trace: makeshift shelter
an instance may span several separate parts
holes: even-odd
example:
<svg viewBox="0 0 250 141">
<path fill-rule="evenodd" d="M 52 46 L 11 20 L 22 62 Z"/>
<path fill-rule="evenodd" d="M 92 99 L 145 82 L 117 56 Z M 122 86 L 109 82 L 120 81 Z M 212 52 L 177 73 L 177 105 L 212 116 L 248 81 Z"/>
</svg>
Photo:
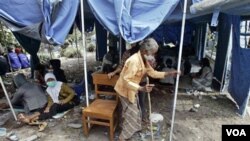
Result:
<svg viewBox="0 0 250 141">
<path fill-rule="evenodd" d="M 230 39 L 230 33 L 232 33 L 232 68 L 230 84 L 230 93 L 238 105 L 240 114 L 244 115 L 249 96 L 250 80 L 250 68 L 247 64 L 250 60 L 250 54 L 249 49 L 241 48 L 239 43 L 240 25 L 241 16 L 249 19 L 250 11 L 249 0 L 198 0 L 187 0 L 187 7 L 191 9 L 187 11 L 186 19 L 195 22 L 196 37 L 201 36 L 196 41 L 197 50 L 199 50 L 198 56 L 204 56 L 204 50 L 205 34 L 206 30 L 205 26 L 214 18 L 213 22 L 217 20 L 216 16 L 212 16 L 211 13 L 221 12 L 227 14 L 219 14 L 219 39 L 215 64 L 214 76 L 221 82 L 225 74 L 223 72 L 226 64 L 228 48 Z M 106 43 L 106 29 L 114 34 L 119 35 L 128 42 L 132 43 L 143 39 L 150 34 L 160 26 L 160 24 L 173 23 L 180 21 L 182 13 L 183 3 L 179 4 L 180 0 L 165 1 L 159 0 L 136 1 L 124 0 L 104 1 L 92 0 L 84 1 L 85 16 L 81 15 L 81 20 L 87 19 L 86 23 L 95 23 L 97 31 L 97 40 L 97 46 L 99 51 L 105 51 Z M 58 0 L 50 1 L 46 0 L 42 1 L 26 0 L 2 0 L 0 3 L 0 19 L 16 34 L 14 34 L 25 49 L 35 58 L 41 41 L 51 44 L 63 44 L 64 40 L 69 32 L 72 25 L 77 17 L 79 23 L 79 13 L 76 17 L 79 5 L 79 1 L 73 0 L 62 1 Z M 79 26 L 80 30 L 84 31 L 84 26 Z M 102 58 L 101 53 L 98 58 Z M 180 34 L 175 36 L 177 39 Z M 90 9 L 87 7 L 89 3 Z M 36 63 L 35 59 L 31 59 Z M 34 41 L 34 44 L 29 44 Z M 21 14 L 23 16 L 17 16 Z M 98 38 L 104 36 L 104 38 Z"/>
</svg>

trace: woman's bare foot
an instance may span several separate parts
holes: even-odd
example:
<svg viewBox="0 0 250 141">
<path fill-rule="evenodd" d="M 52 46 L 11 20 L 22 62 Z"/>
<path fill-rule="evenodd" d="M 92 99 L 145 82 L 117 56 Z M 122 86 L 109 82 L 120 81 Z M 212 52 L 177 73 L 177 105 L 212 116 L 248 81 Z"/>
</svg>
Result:
<svg viewBox="0 0 250 141">
<path fill-rule="evenodd" d="M 23 123 L 28 123 L 26 124 L 30 123 L 30 120 L 26 117 L 25 116 L 23 113 L 19 113 L 21 114 L 18 114 L 18 120 Z"/>
</svg>

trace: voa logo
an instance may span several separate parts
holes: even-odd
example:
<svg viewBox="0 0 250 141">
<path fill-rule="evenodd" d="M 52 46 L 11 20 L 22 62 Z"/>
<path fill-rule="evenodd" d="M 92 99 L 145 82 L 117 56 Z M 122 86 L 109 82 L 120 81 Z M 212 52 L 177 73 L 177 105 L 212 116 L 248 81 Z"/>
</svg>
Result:
<svg viewBox="0 0 250 141">
<path fill-rule="evenodd" d="M 227 135 L 229 136 L 233 135 L 231 136 L 246 136 L 245 130 L 243 129 L 226 129 Z"/>
</svg>

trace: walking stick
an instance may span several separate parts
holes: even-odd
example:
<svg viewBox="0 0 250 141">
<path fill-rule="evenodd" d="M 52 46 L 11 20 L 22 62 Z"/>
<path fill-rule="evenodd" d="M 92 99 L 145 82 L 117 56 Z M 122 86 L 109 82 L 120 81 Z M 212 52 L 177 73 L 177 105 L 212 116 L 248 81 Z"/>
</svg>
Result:
<svg viewBox="0 0 250 141">
<path fill-rule="evenodd" d="M 149 114 L 150 126 L 151 136 L 151 140 L 154 141 L 153 128 L 151 118 L 151 111 L 152 113 L 151 108 L 151 102 L 150 93 L 149 92 L 147 93 L 148 97 L 149 109 Z M 149 79 L 150 78 L 146 77 L 147 83 L 148 86 L 149 84 Z"/>
</svg>

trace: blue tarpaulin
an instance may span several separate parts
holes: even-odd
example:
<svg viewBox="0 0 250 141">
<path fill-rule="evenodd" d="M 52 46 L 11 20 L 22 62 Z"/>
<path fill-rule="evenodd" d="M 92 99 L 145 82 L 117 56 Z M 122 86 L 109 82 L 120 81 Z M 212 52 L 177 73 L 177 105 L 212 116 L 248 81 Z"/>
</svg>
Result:
<svg viewBox="0 0 250 141">
<path fill-rule="evenodd" d="M 165 43 L 169 43 L 171 42 L 177 45 L 178 46 L 180 42 L 181 27 L 181 23 L 177 23 L 175 24 L 163 24 L 158 27 L 151 35 L 158 43 L 163 44 L 163 42 Z M 190 45 L 192 42 L 192 35 L 194 28 L 192 24 L 190 23 L 186 23 L 185 27 L 184 36 L 185 34 L 184 38 L 183 45 L 186 46 Z"/>
<path fill-rule="evenodd" d="M 231 22 L 233 26 L 233 40 L 232 57 L 231 76 L 230 84 L 229 87 L 229 91 L 231 95 L 237 103 L 240 109 L 239 108 L 239 113 L 242 115 L 246 114 L 245 113 L 249 98 L 250 90 L 250 64 L 249 66 L 250 58 L 250 49 L 240 47 L 240 17 L 238 16 L 228 16 L 224 18 L 228 19 L 229 23 Z"/>
<path fill-rule="evenodd" d="M 66 38 L 71 27 L 75 19 L 76 14 L 79 2 L 79 0 L 65 0 L 61 1 L 57 0 L 52 1 L 50 0 L 44 0 L 40 1 L 36 0 L 0 0 L 0 18 L 12 31 L 20 33 L 32 38 L 38 39 L 51 44 L 59 45 L 64 43 L 65 38 Z"/>
<path fill-rule="evenodd" d="M 217 86 L 219 90 L 220 88 L 218 87 L 221 87 L 224 78 L 226 78 L 222 75 L 224 75 L 224 69 L 226 64 L 227 66 L 226 62 L 229 45 L 230 36 L 231 28 L 231 22 L 232 24 L 230 17 L 229 19 L 227 14 L 225 14 L 221 13 L 219 17 L 219 21 L 220 21 L 218 25 L 218 41 L 216 51 L 216 57 L 214 69 L 214 76 L 218 81 L 214 81 L 214 85 L 215 87 Z M 218 83 L 219 80 L 220 83 Z"/>
<path fill-rule="evenodd" d="M 88 0 L 89 5 L 93 12 L 95 16 L 104 27 L 110 31 L 115 35 L 121 35 L 126 41 L 131 43 L 139 41 L 145 38 L 157 28 L 164 20 L 167 17 L 171 14 L 178 4 L 179 0 L 173 0 L 169 1 L 157 0 L 144 1 L 140 0 L 135 1 L 129 0 L 115 0 L 111 1 L 101 0 Z"/>
<path fill-rule="evenodd" d="M 40 45 L 40 40 L 52 44 L 63 44 L 74 21 L 76 16 L 77 10 L 79 6 L 79 0 L 0 0 L 0 20 L 4 22 L 15 34 L 17 38 L 29 53 L 37 53 L 37 49 L 32 51 L 32 48 Z M 151 34 L 157 27 L 165 21 L 171 22 L 171 19 L 180 20 L 182 14 L 181 11 L 181 4 L 176 10 L 176 7 L 180 0 L 135 0 L 88 0 L 88 3 L 96 19 L 109 31 L 116 35 L 121 35 L 126 41 L 131 43 L 139 41 Z M 248 65 L 250 60 L 250 50 L 241 48 L 239 46 L 239 16 L 228 16 L 225 25 L 229 30 L 232 23 L 234 25 L 233 32 L 232 69 L 230 84 L 230 93 L 240 107 L 240 112 L 242 115 L 248 101 L 250 82 L 250 66 Z M 249 15 L 249 9 L 248 0 L 231 0 L 231 4 L 223 0 L 218 0 L 216 1 L 225 3 L 220 7 L 222 12 Z M 214 8 L 212 4 L 208 9 L 205 4 L 201 6 L 206 8 L 196 15 L 192 15 L 187 11 L 187 18 L 190 18 L 204 14 L 211 13 Z M 31 46 L 24 45 L 28 38 L 38 39 L 34 43 L 35 46 L 29 45 Z M 176 41 L 179 37 L 177 35 L 170 33 L 166 38 L 172 38 Z M 202 35 L 205 33 L 202 26 L 197 34 Z M 199 41 L 203 47 L 203 36 L 199 40 Z M 192 0 L 193 2 L 198 3 L 203 0 Z M 34 59 L 38 63 L 36 55 Z M 93 22 L 91 22 L 91 27 L 93 27 Z M 203 20 L 199 18 L 198 21 Z M 212 2 L 210 0 L 205 1 Z M 23 33 L 24 37 L 21 36 Z"/>
</svg>

